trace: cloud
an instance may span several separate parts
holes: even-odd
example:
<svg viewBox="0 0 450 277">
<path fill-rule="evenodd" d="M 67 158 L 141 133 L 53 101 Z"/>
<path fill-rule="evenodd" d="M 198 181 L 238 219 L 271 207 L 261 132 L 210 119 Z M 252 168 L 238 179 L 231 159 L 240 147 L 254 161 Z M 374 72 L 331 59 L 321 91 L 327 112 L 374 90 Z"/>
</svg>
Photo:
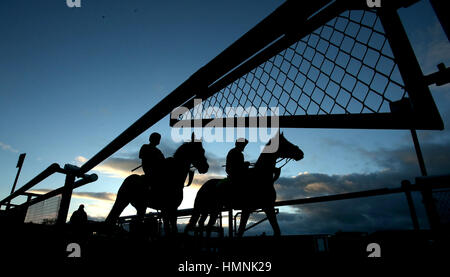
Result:
<svg viewBox="0 0 450 277">
<path fill-rule="evenodd" d="M 118 178 L 123 179 L 132 174 L 131 170 L 135 168 L 141 164 L 140 159 L 134 158 L 127 158 L 111 157 L 99 165 L 93 168 L 93 171 L 104 174 L 112 178 Z M 78 165 L 81 165 L 87 161 L 87 157 L 79 156 L 75 158 Z M 137 170 L 132 173 L 143 174 L 142 168 Z"/>
<path fill-rule="evenodd" d="M 105 192 L 72 192 L 72 197 L 80 199 L 91 200 L 103 201 L 110 202 L 114 202 L 116 198 L 116 194 L 115 193 Z M 52 190 L 49 189 L 38 189 L 34 190 L 31 190 L 27 192 L 39 194 L 44 194 Z"/>
<path fill-rule="evenodd" d="M 110 202 L 114 202 L 116 199 L 116 195 L 115 193 L 103 192 L 76 192 L 72 194 L 73 197 L 83 199 L 94 200 L 98 200 Z"/>
<path fill-rule="evenodd" d="M 225 176 L 226 174 L 224 165 L 226 164 L 226 160 L 227 159 L 218 157 L 210 153 L 206 153 L 206 157 L 208 162 L 209 168 L 208 173 L 210 174 L 212 173 L 213 174 Z"/>
<path fill-rule="evenodd" d="M 105 175 L 112 178 L 124 179 L 125 178 L 132 174 L 144 174 L 142 167 L 132 172 L 131 170 L 141 165 L 141 160 L 139 157 L 139 151 L 135 151 L 133 152 L 122 153 L 117 157 L 111 157 L 107 159 L 103 162 L 92 169 L 92 170 Z M 166 157 L 172 156 L 176 149 L 173 145 L 165 143 L 161 143 L 159 148 L 163 153 Z M 79 167 L 89 159 L 83 156 L 78 156 L 74 159 Z"/>
<path fill-rule="evenodd" d="M 9 151 L 14 153 L 18 153 L 19 151 L 15 149 L 11 146 L 0 141 L 0 147 L 2 150 Z"/>
<path fill-rule="evenodd" d="M 385 196 L 337 201 L 325 203 L 311 204 L 299 206 L 295 209 L 295 213 L 289 212 L 280 212 L 277 217 L 282 233 L 286 235 L 293 234 L 332 234 L 338 231 L 347 231 L 372 232 L 382 230 L 395 230 L 412 228 L 412 225 L 407 204 L 404 195 Z M 270 224 L 266 223 L 248 233 L 255 235 L 264 232 L 271 232 Z M 419 214 L 422 228 L 426 227 L 423 214 Z"/>
<path fill-rule="evenodd" d="M 446 65 L 450 60 L 450 46 L 447 37 L 443 31 L 440 23 L 436 20 L 435 24 L 418 33 L 417 36 L 418 51 L 418 55 L 424 73 L 427 74 L 431 73 L 437 70 L 436 66 L 443 61 Z"/>
<path fill-rule="evenodd" d="M 395 171 L 398 174 L 409 178 L 420 175 L 416 154 L 412 145 L 408 147 L 404 146 L 393 149 L 381 149 L 378 151 L 367 151 L 361 152 L 381 167 L 387 170 Z M 450 142 L 448 138 L 441 141 L 434 139 L 430 136 L 426 140 L 422 140 L 421 147 L 428 173 L 430 175 L 448 174 L 450 166 Z"/>
<path fill-rule="evenodd" d="M 124 179 L 131 174 L 145 174 L 141 168 L 133 172 L 130 171 L 142 164 L 138 152 L 133 152 L 131 153 L 125 153 L 118 157 L 113 157 L 109 158 L 99 165 L 93 168 L 93 171 L 107 175 L 107 177 Z M 209 166 L 208 174 L 202 175 L 197 174 L 192 184 L 201 184 L 206 181 L 204 176 L 217 177 L 221 178 L 225 176 L 225 170 L 223 166 L 225 163 L 225 158 L 220 158 L 208 152 L 206 156 Z M 161 145 L 160 149 L 166 157 L 172 156 L 176 149 L 173 145 L 165 144 Z M 85 163 L 88 159 L 82 156 L 77 156 L 75 160 L 78 166 L 80 166 Z"/>
<path fill-rule="evenodd" d="M 413 178 L 420 175 L 419 169 L 415 155 L 408 147 L 393 149 L 381 149 L 377 151 L 355 150 L 361 152 L 362 155 L 383 170 L 366 173 L 336 174 L 310 173 L 302 173 L 296 176 L 290 177 L 282 177 L 278 179 L 276 184 L 278 199 L 282 200 L 300 198 L 342 193 L 357 191 L 400 186 L 401 181 L 406 179 L 413 181 Z M 423 144 L 423 149 L 431 173 L 440 174 L 444 173 L 450 165 L 450 145 L 445 145 Z"/>
<path fill-rule="evenodd" d="M 333 233 L 339 230 L 346 231 L 364 231 L 368 232 L 386 229 L 398 229 L 413 228 L 404 194 L 390 195 L 303 205 L 282 208 L 278 218 L 283 234 L 304 234 Z M 420 173 L 414 149 L 411 145 L 388 149 L 384 148 L 370 151 L 358 148 L 350 144 L 339 144 L 344 151 L 358 151 L 369 162 L 377 165 L 380 170 L 374 172 L 345 174 L 329 174 L 302 172 L 292 177 L 280 177 L 275 186 L 278 200 L 285 200 L 336 194 L 389 187 L 399 187 L 401 181 L 407 179 L 413 181 Z M 421 140 L 424 157 L 430 175 L 447 174 L 450 167 L 450 140 L 437 139 L 432 135 Z M 185 200 L 190 203 L 183 203 L 186 207 L 191 206 L 198 188 L 208 180 L 214 178 L 223 178 L 225 174 L 222 166 L 226 159 L 209 154 L 207 158 L 211 168 L 207 174 L 196 174 L 191 188 L 185 190 Z M 140 160 L 130 155 L 126 157 L 110 158 L 94 169 L 112 176 L 125 177 L 129 175 L 132 168 L 140 164 Z M 115 198 L 115 194 L 106 193 L 76 192 L 74 197 L 112 202 Z M 412 193 L 419 218 L 421 228 L 427 227 L 427 221 L 422 207 L 420 194 Z M 264 231 L 270 233 L 271 229 L 267 222 L 251 230 L 248 234 L 259 234 Z M 93 216 L 101 217 L 102 213 L 94 213 L 95 207 L 91 207 Z M 80 156 L 76 160 L 82 164 L 86 159 Z"/>
<path fill-rule="evenodd" d="M 371 231 L 387 229 L 399 229 L 412 228 L 411 220 L 404 194 L 390 195 L 303 205 L 292 206 L 290 213 L 283 212 L 278 215 L 278 219 L 283 232 L 287 234 L 310 233 L 333 233 L 339 230 L 348 231 Z M 341 175 L 333 175 L 317 173 L 303 173 L 290 178 L 286 177 L 280 178 L 275 186 L 278 200 L 286 200 L 344 193 L 389 187 L 399 187 L 402 180 L 407 179 L 413 181 L 415 177 L 420 175 L 415 153 L 413 147 L 400 147 L 393 149 L 380 149 L 376 151 L 359 151 L 383 170 L 367 173 L 357 173 Z M 447 174 L 450 167 L 450 142 L 434 143 L 429 141 L 421 144 L 428 170 L 431 175 Z M 419 222 L 422 228 L 428 226 L 421 202 L 421 194 L 413 193 L 414 201 L 419 217 Z M 267 231 L 268 224 L 251 231 L 255 234 Z"/>
<path fill-rule="evenodd" d="M 204 174 L 195 174 L 192 184 L 193 187 L 197 187 L 199 188 L 207 181 L 211 179 L 222 179 L 226 177 L 227 176 L 211 173 L 208 173 Z"/>
</svg>

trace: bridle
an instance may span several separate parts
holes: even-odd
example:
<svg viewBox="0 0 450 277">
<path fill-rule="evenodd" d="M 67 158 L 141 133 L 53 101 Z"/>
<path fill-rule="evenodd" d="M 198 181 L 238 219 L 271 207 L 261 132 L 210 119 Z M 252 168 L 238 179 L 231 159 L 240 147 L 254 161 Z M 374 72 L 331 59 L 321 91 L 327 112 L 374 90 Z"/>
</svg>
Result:
<svg viewBox="0 0 450 277">
<path fill-rule="evenodd" d="M 276 161 L 275 166 L 277 169 L 281 169 L 282 168 L 292 160 L 292 158 L 280 158 L 280 159 Z M 285 162 L 280 167 L 276 167 L 276 163 L 277 164 L 283 161 L 284 161 L 285 159 Z"/>
</svg>

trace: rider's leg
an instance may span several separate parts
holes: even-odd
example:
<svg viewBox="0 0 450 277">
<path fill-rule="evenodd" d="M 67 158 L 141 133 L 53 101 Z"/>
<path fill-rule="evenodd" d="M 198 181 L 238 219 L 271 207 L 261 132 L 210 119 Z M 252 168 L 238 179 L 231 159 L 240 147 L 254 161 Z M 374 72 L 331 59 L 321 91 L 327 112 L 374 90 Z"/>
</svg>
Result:
<svg viewBox="0 0 450 277">
<path fill-rule="evenodd" d="M 242 212 L 239 227 L 237 236 L 240 237 L 242 237 L 245 230 L 246 225 L 249 218 L 250 212 L 249 210 L 242 210 Z"/>
<path fill-rule="evenodd" d="M 281 233 L 277 220 L 275 211 L 276 210 L 272 207 L 268 208 L 265 208 L 263 209 L 272 227 L 274 232 L 274 236 L 280 236 L 281 234 Z"/>
<path fill-rule="evenodd" d="M 112 208 L 105 221 L 108 225 L 112 225 L 116 223 L 118 221 L 117 220 L 122 212 L 126 207 L 129 203 L 130 202 L 125 201 L 125 200 L 118 197 L 115 202 Z"/>
</svg>

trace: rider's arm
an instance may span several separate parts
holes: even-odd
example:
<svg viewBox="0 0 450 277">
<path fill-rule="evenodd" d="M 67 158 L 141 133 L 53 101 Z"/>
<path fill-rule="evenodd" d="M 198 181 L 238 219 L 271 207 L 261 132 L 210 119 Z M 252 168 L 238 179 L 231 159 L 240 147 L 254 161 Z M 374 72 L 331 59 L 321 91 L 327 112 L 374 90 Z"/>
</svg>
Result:
<svg viewBox="0 0 450 277">
<path fill-rule="evenodd" d="M 142 168 L 145 174 L 147 174 L 149 173 L 147 157 L 148 153 L 146 145 L 142 146 L 139 154 L 139 158 L 141 159 Z"/>
</svg>

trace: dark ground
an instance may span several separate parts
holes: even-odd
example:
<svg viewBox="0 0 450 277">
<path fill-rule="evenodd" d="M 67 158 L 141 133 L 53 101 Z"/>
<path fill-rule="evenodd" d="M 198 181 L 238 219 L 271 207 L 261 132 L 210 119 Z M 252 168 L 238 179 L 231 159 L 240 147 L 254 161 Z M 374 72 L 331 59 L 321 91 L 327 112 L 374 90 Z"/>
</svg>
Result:
<svg viewBox="0 0 450 277">
<path fill-rule="evenodd" d="M 123 232 L 103 232 L 98 224 L 90 226 L 90 231 L 79 233 L 68 225 L 60 227 L 32 224 L 2 224 L 0 234 L 2 264 L 6 265 L 10 262 L 21 262 L 25 264 L 36 263 L 51 265 L 88 266 L 107 266 L 111 268 L 131 267 L 161 272 L 174 273 L 180 272 L 180 264 L 213 264 L 212 273 L 229 271 L 228 267 L 222 267 L 234 262 L 237 267 L 239 262 L 252 262 L 257 265 L 251 270 L 267 270 L 270 262 L 270 272 L 302 272 L 307 269 L 312 269 L 316 272 L 333 270 L 338 268 L 348 272 L 363 267 L 367 270 L 396 267 L 411 269 L 418 267 L 434 268 L 447 265 L 449 258 L 448 249 L 449 243 L 447 234 L 439 236 L 429 231 L 386 231 L 369 234 L 363 233 L 339 233 L 332 235 L 323 235 L 309 236 L 305 235 L 273 237 L 215 238 L 208 239 L 182 235 L 167 237 L 156 237 L 152 239 L 142 235 Z M 68 258 L 67 244 L 77 242 L 81 249 L 81 258 Z M 366 248 L 369 243 L 379 243 L 381 250 L 381 258 L 370 258 Z M 97 233 L 91 232 L 97 228 Z"/>
</svg>

